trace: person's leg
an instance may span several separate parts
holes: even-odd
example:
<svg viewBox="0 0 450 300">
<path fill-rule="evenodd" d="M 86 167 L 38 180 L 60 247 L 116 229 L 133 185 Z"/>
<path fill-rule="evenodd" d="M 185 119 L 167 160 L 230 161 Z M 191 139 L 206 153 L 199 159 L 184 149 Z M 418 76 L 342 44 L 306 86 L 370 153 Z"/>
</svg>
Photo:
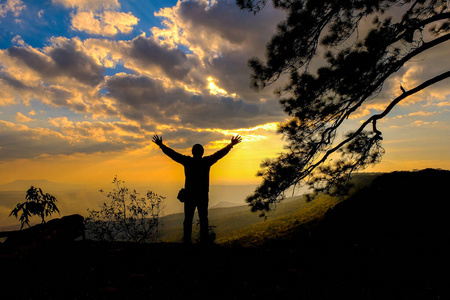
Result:
<svg viewBox="0 0 450 300">
<path fill-rule="evenodd" d="M 184 208 L 185 218 L 183 224 L 184 235 L 183 236 L 183 243 L 187 244 L 191 244 L 192 228 L 192 224 L 195 210 L 196 206 L 194 201 L 190 200 L 184 202 Z"/>
<path fill-rule="evenodd" d="M 208 203 L 209 201 L 207 193 L 206 195 L 201 198 L 198 204 L 198 212 L 200 223 L 200 242 L 203 243 L 207 243 L 208 241 L 209 224 L 208 215 Z"/>
</svg>

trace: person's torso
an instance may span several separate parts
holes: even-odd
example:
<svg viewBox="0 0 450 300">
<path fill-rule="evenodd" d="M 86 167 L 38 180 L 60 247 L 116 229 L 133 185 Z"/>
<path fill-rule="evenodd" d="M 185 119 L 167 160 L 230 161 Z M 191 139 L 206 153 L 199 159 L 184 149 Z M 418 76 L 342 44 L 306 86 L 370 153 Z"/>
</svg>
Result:
<svg viewBox="0 0 450 300">
<path fill-rule="evenodd" d="M 208 159 L 204 158 L 194 158 L 190 157 L 184 164 L 185 174 L 186 179 L 185 180 L 185 188 L 195 193 L 199 192 L 208 192 L 209 188 L 209 180 L 211 164 Z"/>
</svg>

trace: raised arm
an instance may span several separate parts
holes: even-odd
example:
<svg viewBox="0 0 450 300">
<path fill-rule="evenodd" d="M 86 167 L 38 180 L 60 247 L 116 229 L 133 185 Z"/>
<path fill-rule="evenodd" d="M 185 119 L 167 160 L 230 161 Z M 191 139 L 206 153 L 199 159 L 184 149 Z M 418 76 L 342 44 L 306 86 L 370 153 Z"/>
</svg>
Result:
<svg viewBox="0 0 450 300">
<path fill-rule="evenodd" d="M 155 134 L 153 137 L 152 141 L 161 148 L 162 151 L 173 160 L 181 164 L 183 164 L 186 159 L 188 156 L 183 155 L 170 148 L 163 144 L 163 138 Z"/>
<path fill-rule="evenodd" d="M 218 161 L 218 160 L 222 158 L 227 154 L 229 153 L 229 152 L 233 147 L 234 146 L 242 141 L 242 138 L 238 135 L 234 137 L 232 137 L 230 144 L 229 144 L 220 150 L 209 156 L 208 157 L 209 160 L 211 165 Z"/>
</svg>

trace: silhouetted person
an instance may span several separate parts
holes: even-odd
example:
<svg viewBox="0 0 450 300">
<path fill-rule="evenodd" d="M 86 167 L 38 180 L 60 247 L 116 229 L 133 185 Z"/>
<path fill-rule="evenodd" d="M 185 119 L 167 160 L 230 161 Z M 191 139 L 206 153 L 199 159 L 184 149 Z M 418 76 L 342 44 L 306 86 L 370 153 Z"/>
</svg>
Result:
<svg viewBox="0 0 450 300">
<path fill-rule="evenodd" d="M 192 223 L 195 210 L 197 207 L 200 223 L 200 243 L 208 242 L 209 220 L 208 222 L 209 182 L 209 175 L 211 166 L 226 155 L 231 150 L 233 146 L 241 142 L 242 138 L 238 136 L 232 138 L 230 144 L 211 155 L 203 157 L 204 149 L 202 145 L 196 143 L 192 148 L 193 157 L 189 156 L 183 155 L 164 145 L 161 137 L 154 135 L 153 142 L 158 145 L 165 154 L 175 161 L 183 165 L 185 173 L 185 188 L 188 196 L 184 204 L 184 208 L 185 218 L 183 224 L 184 233 L 183 238 L 183 242 L 188 244 L 191 243 L 192 227 Z"/>
</svg>

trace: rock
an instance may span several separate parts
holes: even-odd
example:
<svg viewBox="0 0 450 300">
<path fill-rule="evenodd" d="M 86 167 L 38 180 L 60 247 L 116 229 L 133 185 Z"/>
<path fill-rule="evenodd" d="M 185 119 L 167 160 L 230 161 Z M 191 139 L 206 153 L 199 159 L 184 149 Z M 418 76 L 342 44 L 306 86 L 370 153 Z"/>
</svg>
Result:
<svg viewBox="0 0 450 300">
<path fill-rule="evenodd" d="M 75 214 L 76 215 L 65 216 L 59 219 L 55 219 L 51 220 L 46 223 L 36 225 L 29 228 L 15 231 L 0 232 L 0 237 L 7 237 L 6 241 L 1 246 L 0 250 L 4 253 L 12 253 L 17 251 L 22 253 L 46 245 L 54 243 L 61 243 L 73 241 L 81 236 L 84 240 L 85 235 L 84 228 L 84 219 L 81 215 Z"/>
</svg>

